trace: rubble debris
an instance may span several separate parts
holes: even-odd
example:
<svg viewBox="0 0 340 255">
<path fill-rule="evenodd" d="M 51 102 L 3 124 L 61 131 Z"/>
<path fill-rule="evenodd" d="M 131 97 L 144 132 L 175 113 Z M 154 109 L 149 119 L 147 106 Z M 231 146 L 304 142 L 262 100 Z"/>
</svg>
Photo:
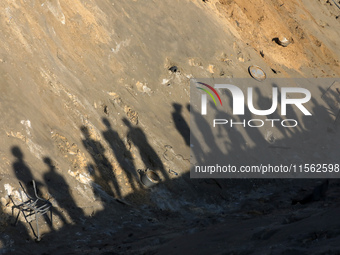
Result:
<svg viewBox="0 0 340 255">
<path fill-rule="evenodd" d="M 173 73 L 179 72 L 178 71 L 178 67 L 177 66 L 173 66 L 168 69 L 168 70 L 172 72 Z"/>
<path fill-rule="evenodd" d="M 258 66 L 254 65 L 250 66 L 249 66 L 248 70 L 250 75 L 256 80 L 261 82 L 262 81 L 266 79 L 266 75 L 264 71 Z"/>
<path fill-rule="evenodd" d="M 283 47 L 287 47 L 290 43 L 291 45 L 291 41 L 285 37 L 275 37 L 277 38 L 273 38 L 272 41 L 273 41 L 279 45 Z"/>
<path fill-rule="evenodd" d="M 160 179 L 158 175 L 154 171 L 150 170 L 146 170 L 145 172 L 141 174 L 141 181 L 146 187 L 150 188 L 156 184 L 160 182 Z"/>
</svg>

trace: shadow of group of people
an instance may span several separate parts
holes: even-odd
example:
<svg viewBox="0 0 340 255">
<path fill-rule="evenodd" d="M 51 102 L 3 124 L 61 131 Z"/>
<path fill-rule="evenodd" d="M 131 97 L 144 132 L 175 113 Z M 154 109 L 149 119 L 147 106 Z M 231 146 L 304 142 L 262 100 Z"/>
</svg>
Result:
<svg viewBox="0 0 340 255">
<path fill-rule="evenodd" d="M 149 142 L 146 135 L 142 129 L 131 124 L 129 120 L 123 117 L 122 121 L 128 129 L 126 136 L 127 139 L 125 143 L 118 133 L 118 132 L 113 129 L 108 119 L 102 117 L 102 121 L 106 128 L 102 133 L 102 135 L 109 146 L 121 170 L 123 170 L 124 175 L 119 175 L 114 167 L 106 155 L 106 150 L 104 145 L 99 141 L 92 138 L 89 128 L 85 126 L 80 127 L 84 137 L 83 144 L 93 159 L 94 165 L 90 164 L 88 169 L 91 169 L 95 181 L 93 182 L 100 184 L 110 195 L 119 199 L 122 198 L 122 191 L 120 185 L 120 178 L 126 178 L 132 190 L 136 192 L 141 186 L 139 179 L 138 169 L 136 169 L 133 154 L 128 147 L 131 142 L 138 150 L 139 155 L 144 164 L 144 167 L 154 170 L 166 180 L 169 179 L 168 175 L 160 158 Z"/>
<path fill-rule="evenodd" d="M 61 221 L 65 224 L 69 224 L 70 223 L 62 212 L 65 211 L 70 218 L 71 222 L 77 222 L 79 218 L 83 215 L 82 211 L 77 205 L 72 196 L 70 187 L 60 170 L 56 168 L 55 164 L 50 157 L 44 157 L 43 161 L 46 165 L 47 169 L 43 175 L 43 184 L 34 177 L 31 170 L 25 161 L 23 153 L 18 146 L 14 146 L 11 150 L 15 160 L 13 163 L 13 170 L 18 180 L 24 187 L 29 196 L 34 197 L 35 195 L 34 193 L 32 180 L 34 180 L 36 184 L 37 190 L 38 195 L 43 197 L 47 200 L 53 198 L 56 204 L 58 204 L 59 209 L 53 210 L 53 214 L 58 216 Z M 47 216 L 44 215 L 46 220 L 50 223 L 49 225 L 51 230 L 55 229 L 54 228 L 52 222 L 49 221 Z M 43 194 L 43 191 L 46 186 L 48 194 Z"/>
<path fill-rule="evenodd" d="M 91 136 L 90 128 L 83 125 L 80 129 L 83 135 L 82 143 L 92 158 L 93 163 L 88 165 L 88 169 L 92 169 L 91 175 L 93 176 L 94 182 L 102 186 L 107 193 L 113 197 L 118 198 L 123 198 L 122 186 L 120 187 L 121 181 L 111 160 L 106 156 L 111 152 L 123 173 L 133 191 L 137 192 L 141 185 L 130 146 L 134 145 L 145 167 L 155 170 L 162 176 L 164 181 L 168 181 L 169 177 L 161 160 L 157 153 L 151 145 L 145 133 L 141 128 L 130 123 L 129 119 L 123 118 L 122 121 L 127 129 L 125 142 L 119 134 L 112 126 L 108 118 L 102 118 L 102 122 L 106 128 L 102 132 L 102 136 L 106 141 L 108 148 L 99 141 Z M 71 188 L 66 180 L 63 172 L 56 167 L 56 165 L 50 157 L 44 157 L 42 161 L 46 164 L 46 168 L 40 182 L 33 177 L 37 177 L 25 161 L 24 154 L 18 146 L 13 146 L 11 152 L 15 159 L 13 163 L 13 170 L 18 180 L 24 184 L 30 193 L 31 181 L 35 179 L 39 191 L 42 187 L 46 187 L 49 194 L 53 196 L 59 208 L 52 211 L 65 225 L 72 223 L 78 224 L 80 218 L 85 217 L 83 210 L 77 204 L 72 194 Z M 268 144 L 268 143 L 258 129 L 251 129 L 247 138 L 236 129 L 232 131 L 229 127 L 228 132 L 228 142 L 224 144 L 229 152 L 226 154 L 220 150 L 219 146 L 211 139 L 204 140 L 205 137 L 210 137 L 204 132 L 203 141 L 209 147 L 210 152 L 227 159 L 244 157 L 244 155 L 254 155 L 251 157 L 261 157 L 260 152 L 257 147 L 249 148 L 246 145 L 246 139 L 249 139 L 255 143 Z M 179 104 L 174 103 L 172 115 L 175 126 L 182 137 L 184 146 L 190 147 L 190 128 L 184 116 L 183 107 Z M 306 129 L 301 126 L 293 132 L 279 127 L 278 129 L 284 137 L 280 142 L 288 142 L 303 134 Z M 187 109 L 194 121 L 205 127 L 205 132 L 212 132 L 210 125 L 195 109 L 191 109 L 188 103 Z M 258 94 L 258 100 L 257 104 L 264 108 L 269 106 L 270 100 L 262 95 L 260 91 L 255 90 Z M 312 100 L 313 106 L 312 111 L 324 116 L 329 114 L 314 100 Z M 198 164 L 204 164 L 206 159 L 210 154 L 196 149 Z M 217 110 L 216 113 L 216 118 L 232 118 L 231 114 Z M 196 136 L 198 134 L 191 134 L 191 143 L 198 143 Z M 311 120 L 307 118 L 301 118 L 302 123 L 309 123 Z M 101 195 L 93 186 L 93 191 L 96 196 L 100 197 Z M 51 231 L 55 231 L 54 225 L 49 225 Z M 278 118 L 275 112 L 271 118 Z M 247 112 L 245 118 L 252 117 Z M 293 116 L 297 116 L 292 111 Z M 246 180 L 238 180 L 241 182 Z"/>
<path fill-rule="evenodd" d="M 88 127 L 84 126 L 80 127 L 83 137 L 82 141 L 83 145 L 91 156 L 93 162 L 87 166 L 93 178 L 93 182 L 100 185 L 108 195 L 118 199 L 123 198 L 121 184 L 123 180 L 119 180 L 119 178 L 125 178 L 134 192 L 137 192 L 141 185 L 138 172 L 135 166 L 134 158 L 130 150 L 126 144 L 133 143 L 138 150 L 139 155 L 146 168 L 152 169 L 162 176 L 164 180 L 169 180 L 168 175 L 160 158 L 149 142 L 146 135 L 142 129 L 131 124 L 129 120 L 123 118 L 122 121 L 127 127 L 127 142 L 125 143 L 118 133 L 112 127 L 108 118 L 102 118 L 102 123 L 105 125 L 106 129 L 102 131 L 102 136 L 106 141 L 120 168 L 125 173 L 120 176 L 117 173 L 117 166 L 115 168 L 107 156 L 105 146 L 99 141 L 93 138 Z M 50 157 L 45 157 L 41 160 L 47 165 L 43 175 L 41 179 L 33 172 L 25 161 L 24 155 L 22 151 L 18 146 L 14 146 L 11 150 L 14 160 L 12 167 L 18 181 L 23 184 L 28 194 L 34 198 L 34 194 L 32 180 L 35 180 L 38 193 L 46 199 L 52 199 L 58 208 L 53 208 L 53 215 L 56 215 L 65 226 L 71 223 L 77 224 L 80 218 L 85 217 L 83 210 L 77 204 L 72 194 L 72 190 L 65 178 L 65 172 L 58 168 Z M 96 185 L 92 185 L 93 192 L 95 196 L 104 202 L 106 201 L 98 191 Z M 55 230 L 52 224 L 48 224 L 51 231 Z M 43 190 L 48 194 L 43 194 Z M 44 218 L 47 222 L 49 218 Z"/>
<path fill-rule="evenodd" d="M 195 166 L 216 165 L 222 162 L 226 165 L 236 166 L 245 165 L 251 166 L 263 164 L 278 165 L 286 163 L 301 163 L 328 162 L 332 159 L 331 155 L 336 153 L 334 149 L 326 153 L 321 150 L 313 150 L 313 148 L 329 147 L 336 134 L 340 112 L 340 107 L 334 107 L 331 99 L 337 98 L 336 102 L 340 101 L 339 93 L 318 87 L 319 93 L 314 92 L 313 97 L 304 105 L 313 116 L 304 115 L 295 105 L 287 104 L 287 114 L 283 117 L 278 110 L 263 118 L 278 120 L 272 128 L 271 123 L 264 121 L 266 126 L 259 128 L 240 125 L 230 127 L 230 120 L 241 124 L 243 120 L 258 119 L 245 107 L 244 115 L 233 115 L 233 96 L 227 89 L 220 93 L 228 99 L 222 106 L 215 106 L 213 102 L 208 101 L 208 118 L 202 115 L 198 108 L 187 105 L 187 109 L 190 114 L 190 123 L 197 127 L 195 132 L 190 132 L 190 128 L 184 117 L 186 113 L 182 105 L 174 103 L 172 114 L 175 126 L 181 135 L 186 146 L 191 148 L 191 167 Z M 254 87 L 254 108 L 260 110 L 266 110 L 272 107 L 273 99 L 265 94 L 263 88 Z M 219 186 L 228 187 L 230 183 L 245 186 L 251 181 L 250 175 L 243 174 L 241 179 L 229 179 L 230 175 L 225 173 L 223 179 L 218 179 Z M 280 122 L 285 119 L 297 120 L 298 126 L 290 128 L 284 127 Z M 214 128 L 210 119 L 223 119 L 229 121 L 228 125 L 218 125 Z M 262 184 L 270 183 L 272 179 L 256 176 L 264 180 L 259 180 Z M 298 183 L 299 180 L 295 179 L 290 175 L 292 183 Z M 205 183 L 204 179 L 197 179 L 198 183 Z M 279 89 L 278 95 L 278 102 L 282 96 Z M 276 179 L 277 183 L 284 183 L 284 180 Z M 271 87 L 279 87 L 278 84 L 273 83 Z M 321 98 L 326 102 L 329 107 L 322 103 Z M 319 178 L 315 174 L 313 178 Z"/>
</svg>

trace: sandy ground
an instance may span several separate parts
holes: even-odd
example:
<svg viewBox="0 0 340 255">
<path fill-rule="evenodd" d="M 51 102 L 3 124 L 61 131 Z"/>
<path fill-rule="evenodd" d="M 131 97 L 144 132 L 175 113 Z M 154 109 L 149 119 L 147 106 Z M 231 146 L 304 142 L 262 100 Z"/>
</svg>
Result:
<svg viewBox="0 0 340 255">
<path fill-rule="evenodd" d="M 0 65 L 1 85 L 0 104 L 2 108 L 0 163 L 0 254 L 172 254 L 176 253 L 215 254 L 340 254 L 340 233 L 339 208 L 340 182 L 335 179 L 330 180 L 325 193 L 319 190 L 324 180 L 283 180 L 279 179 L 259 180 L 206 179 L 194 180 L 189 178 L 189 144 L 187 135 L 189 122 L 189 81 L 191 77 L 210 78 L 249 78 L 248 67 L 253 64 L 261 66 L 269 78 L 285 77 L 338 78 L 340 73 L 339 60 L 340 9 L 331 1 L 260 1 L 226 0 L 188 1 L 102 1 L 58 0 L 8 1 L 0 2 Z M 18 180 L 30 191 L 32 178 L 36 180 L 40 195 L 53 203 L 53 226 L 41 220 L 42 239 L 38 244 L 32 231 L 22 218 L 14 228 L 9 195 L 18 198 Z M 153 168 L 161 178 L 161 183 L 152 189 L 147 189 L 140 183 L 138 169 Z M 339 131 L 338 124 L 328 111 L 325 117 L 329 122 L 326 130 L 320 129 L 336 142 Z M 282 36 L 289 38 L 292 43 L 287 47 L 281 47 L 273 39 Z M 336 162 L 338 152 L 327 146 L 325 153 Z M 303 129 L 296 135 L 308 137 L 309 130 Z M 245 154 L 251 149 L 238 147 L 238 151 Z M 168 69 L 177 66 L 176 73 Z M 289 134 L 292 142 L 295 136 Z"/>
</svg>

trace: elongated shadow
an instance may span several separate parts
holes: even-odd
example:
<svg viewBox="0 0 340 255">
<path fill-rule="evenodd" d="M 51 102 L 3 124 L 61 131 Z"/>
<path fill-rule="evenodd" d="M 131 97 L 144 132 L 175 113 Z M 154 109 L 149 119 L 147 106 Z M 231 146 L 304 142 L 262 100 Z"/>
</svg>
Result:
<svg viewBox="0 0 340 255">
<path fill-rule="evenodd" d="M 25 191 L 30 197 L 34 198 L 35 194 L 33 186 L 33 180 L 35 181 L 36 185 L 37 193 L 41 195 L 40 189 L 38 188 L 42 186 L 42 184 L 41 183 L 34 179 L 34 178 L 30 169 L 24 160 L 24 155 L 21 150 L 18 146 L 13 146 L 15 147 L 12 147 L 11 151 L 13 155 L 16 159 L 12 166 L 13 166 L 13 170 L 16 176 L 19 181 L 24 187 Z M 42 215 L 44 216 L 45 221 L 49 223 L 48 225 L 51 231 L 52 229 L 52 223 L 47 215 L 47 214 Z M 35 235 L 36 235 L 36 230 L 33 229 L 31 224 L 30 226 L 31 228 Z M 26 201 L 21 201 L 24 202 Z"/>
<path fill-rule="evenodd" d="M 132 161 L 133 158 L 131 153 L 126 147 L 124 143 L 117 132 L 113 130 L 109 121 L 107 118 L 102 118 L 102 120 L 107 129 L 102 133 L 106 141 L 107 141 L 115 155 L 116 159 L 128 178 L 129 183 L 132 189 L 136 191 L 138 189 L 137 188 L 136 184 L 137 182 L 139 186 L 139 181 L 136 182 L 136 181 L 138 177 L 137 172 L 134 165 Z"/>
<path fill-rule="evenodd" d="M 161 160 L 155 151 L 149 143 L 147 138 L 143 130 L 138 127 L 132 126 L 132 124 L 125 118 L 121 119 L 124 123 L 129 129 L 127 136 L 130 141 L 138 148 L 141 158 L 146 167 L 150 168 L 161 173 L 166 180 L 169 180 L 169 177 L 167 173 Z"/>
<path fill-rule="evenodd" d="M 94 182 L 98 184 L 103 187 L 108 194 L 117 198 L 121 198 L 121 192 L 114 171 L 112 164 L 108 160 L 105 155 L 105 149 L 101 143 L 92 139 L 89 131 L 87 127 L 83 126 L 82 125 L 81 130 L 85 138 L 82 142 L 84 146 L 87 150 L 91 156 L 95 164 L 93 167 L 94 173 L 93 172 L 94 178 Z M 97 197 L 100 197 L 100 195 L 94 187 L 94 192 Z"/>
<path fill-rule="evenodd" d="M 12 166 L 15 174 L 18 180 L 25 186 L 29 186 L 30 182 L 33 180 L 33 176 L 31 171 L 29 167 L 27 165 L 24 160 L 24 156 L 20 148 L 16 146 L 13 146 L 11 150 L 13 156 L 16 158 L 15 161 Z M 32 190 L 28 190 L 26 191 L 30 194 L 29 195 L 33 196 L 35 194 L 32 194 Z"/>
<path fill-rule="evenodd" d="M 192 154 L 196 155 L 195 156 L 195 159 L 198 165 L 202 165 L 205 159 L 205 155 L 206 156 L 201 146 L 197 146 L 194 148 L 194 152 L 196 153 L 191 153 L 190 157 L 194 156 Z M 197 138 L 194 134 L 194 132 L 190 132 L 190 142 L 189 140 L 190 146 L 191 151 L 193 149 L 192 146 L 193 145 L 198 145 L 199 143 L 198 139 Z M 187 104 L 186 107 L 189 112 L 191 111 L 191 109 L 190 104 Z"/>
<path fill-rule="evenodd" d="M 48 191 L 54 198 L 61 209 L 66 211 L 73 221 L 74 222 L 78 222 L 78 220 L 83 214 L 82 210 L 77 206 L 70 192 L 70 188 L 69 186 L 61 174 L 58 173 L 56 168 L 52 161 L 49 157 L 45 157 L 43 160 L 48 167 L 48 171 L 43 176 L 45 184 L 48 186 Z M 62 220 L 64 224 L 68 223 L 63 214 L 58 211 L 60 210 L 53 210 L 53 214 L 56 214 Z"/>
<path fill-rule="evenodd" d="M 182 109 L 182 105 L 175 103 L 173 103 L 173 106 L 174 110 L 172 113 L 172 117 L 175 124 L 175 126 L 178 131 L 182 136 L 187 146 L 190 146 L 190 130 L 189 126 L 185 120 L 182 114 L 183 114 Z"/>
</svg>

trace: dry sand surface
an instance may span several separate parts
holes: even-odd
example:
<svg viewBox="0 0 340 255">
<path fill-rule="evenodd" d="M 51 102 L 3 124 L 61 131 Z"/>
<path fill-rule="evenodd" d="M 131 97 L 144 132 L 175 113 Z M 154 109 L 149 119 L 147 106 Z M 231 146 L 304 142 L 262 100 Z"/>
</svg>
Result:
<svg viewBox="0 0 340 255">
<path fill-rule="evenodd" d="M 260 65 L 270 78 L 340 78 L 340 14 L 339 1 L 325 0 L 180 0 L 147 1 L 137 0 L 1 0 L 0 5 L 0 104 L 1 108 L 0 131 L 0 254 L 297 254 L 340 254 L 340 183 L 338 179 L 325 180 L 309 179 L 190 179 L 189 170 L 190 165 L 189 130 L 190 78 L 249 78 L 248 69 L 250 65 Z M 53 226 L 43 216 L 40 220 L 42 240 L 36 243 L 33 231 L 21 216 L 17 226 L 13 226 L 12 206 L 19 197 L 19 180 L 30 193 L 32 179 L 36 180 L 39 195 L 53 203 Z M 281 133 L 282 140 L 290 144 L 283 151 L 277 146 L 269 147 L 278 155 L 289 155 L 295 139 L 306 138 L 318 149 L 323 136 L 334 143 L 322 145 L 322 153 L 314 155 L 322 159 L 323 155 L 338 163 L 339 153 L 333 146 L 339 139 L 339 122 L 336 118 L 338 112 L 328 111 L 321 107 L 323 125 L 314 134 L 304 127 L 295 132 Z M 162 181 L 149 190 L 141 184 L 139 169 L 154 169 Z M 246 146 L 240 146 L 236 140 L 233 145 L 244 159 L 253 152 L 261 159 L 260 151 L 256 146 L 259 137 L 248 142 L 249 137 L 243 136 Z M 287 37 L 292 43 L 286 47 L 278 45 L 275 38 Z M 319 90 L 319 100 L 325 91 Z"/>
</svg>

